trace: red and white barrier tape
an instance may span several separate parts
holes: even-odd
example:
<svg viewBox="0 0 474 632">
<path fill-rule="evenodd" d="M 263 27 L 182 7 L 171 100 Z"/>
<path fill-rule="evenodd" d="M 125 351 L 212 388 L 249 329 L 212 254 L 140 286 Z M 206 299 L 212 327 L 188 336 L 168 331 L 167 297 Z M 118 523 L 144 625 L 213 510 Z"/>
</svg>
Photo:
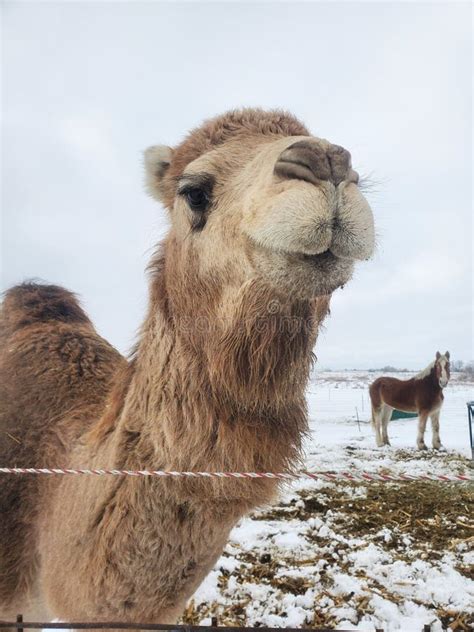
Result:
<svg viewBox="0 0 474 632">
<path fill-rule="evenodd" d="M 16 468 L 0 467 L 0 474 L 67 475 L 95 475 L 99 476 L 110 475 L 116 476 L 155 477 L 207 478 L 268 479 L 282 479 L 287 480 L 306 479 L 336 481 L 366 481 L 399 482 L 420 481 L 469 482 L 474 481 L 474 476 L 468 473 L 452 475 L 431 474 L 431 473 L 413 475 L 407 474 L 392 474 L 340 471 L 333 472 L 329 471 L 300 471 L 292 473 L 250 472 L 183 472 L 171 471 L 100 469 L 24 468 Z"/>
</svg>

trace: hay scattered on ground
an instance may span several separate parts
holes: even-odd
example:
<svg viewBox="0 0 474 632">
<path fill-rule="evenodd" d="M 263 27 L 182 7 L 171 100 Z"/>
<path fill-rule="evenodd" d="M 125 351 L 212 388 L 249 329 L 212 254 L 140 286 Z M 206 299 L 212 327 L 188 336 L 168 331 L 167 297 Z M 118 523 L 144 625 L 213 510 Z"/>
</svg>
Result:
<svg viewBox="0 0 474 632">
<path fill-rule="evenodd" d="M 255 520 L 268 520 L 296 518 L 302 520 L 315 516 L 324 517 L 327 511 L 340 512 L 340 516 L 336 520 L 342 532 L 353 537 L 377 533 L 384 528 L 389 527 L 394 535 L 409 535 L 416 540 L 417 544 L 432 551 L 441 552 L 451 548 L 460 542 L 474 538 L 474 486 L 470 485 L 429 482 L 411 482 L 398 485 L 379 483 L 373 483 L 369 486 L 362 484 L 352 486 L 364 493 L 348 496 L 345 487 L 330 487 L 317 491 L 301 491 L 298 495 L 304 503 L 299 503 L 297 498 L 255 516 Z M 390 544 L 391 548 L 397 548 L 397 537 Z"/>
<path fill-rule="evenodd" d="M 474 485 L 432 482 L 415 482 L 399 484 L 363 483 L 340 486 L 329 483 L 318 489 L 301 489 L 287 496 L 286 501 L 254 514 L 251 518 L 277 526 L 289 522 L 303 525 L 301 532 L 309 546 L 306 557 L 287 549 L 285 553 L 269 546 L 265 549 L 240 550 L 234 542 L 231 555 L 228 551 L 223 555 L 236 561 L 230 570 L 222 566 L 217 584 L 225 597 L 220 602 L 190 603 L 183 617 L 183 623 L 198 624 L 206 617 L 217 616 L 220 625 L 248 625 L 248 608 L 252 606 L 252 585 L 261 587 L 283 605 L 286 595 L 304 599 L 310 589 L 314 592 L 312 611 L 308 613 L 304 626 L 335 628 L 341 620 L 337 612 L 348 609 L 354 622 L 374 613 L 372 599 L 374 595 L 399 605 L 407 599 L 401 592 L 402 588 L 410 590 L 409 581 L 395 583 L 377 581 L 367 569 L 353 567 L 351 557 L 356 550 L 364 551 L 372 542 L 390 554 L 392 560 L 410 563 L 416 558 L 435 564 L 449 551 L 456 557 L 459 551 L 474 548 Z M 465 632 L 474 628 L 474 615 L 410 597 L 413 603 L 427 608 L 445 626 L 453 630 Z M 335 584 L 334 571 L 349 575 L 364 585 L 364 592 L 342 591 Z M 474 568 L 460 562 L 462 555 L 458 555 L 457 571 L 466 578 L 474 579 Z M 304 526 L 315 519 L 331 527 L 327 530 L 304 530 Z M 285 609 L 282 605 L 281 616 L 285 616 Z"/>
</svg>

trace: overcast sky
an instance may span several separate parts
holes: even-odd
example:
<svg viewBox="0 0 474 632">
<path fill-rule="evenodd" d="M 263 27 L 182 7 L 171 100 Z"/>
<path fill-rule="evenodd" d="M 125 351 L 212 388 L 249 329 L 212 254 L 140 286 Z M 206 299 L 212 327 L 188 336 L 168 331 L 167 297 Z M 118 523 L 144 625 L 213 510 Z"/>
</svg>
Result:
<svg viewBox="0 0 474 632">
<path fill-rule="evenodd" d="M 284 107 L 300 117 L 314 133 L 350 149 L 355 168 L 375 180 L 375 190 L 368 195 L 376 218 L 378 249 L 373 260 L 359 266 L 352 282 L 333 296 L 332 313 L 316 349 L 321 367 L 374 367 L 387 364 L 420 369 L 439 351 L 450 350 L 454 359 L 473 359 L 472 210 L 472 102 L 471 3 L 313 3 L 3 2 L 3 104 L 2 289 L 33 276 L 76 290 L 100 333 L 125 353 L 130 347 L 146 306 L 147 285 L 144 270 L 154 245 L 166 231 L 165 211 L 143 193 L 142 150 L 153 143 L 177 144 L 186 132 L 207 117 L 238 106 Z"/>
</svg>

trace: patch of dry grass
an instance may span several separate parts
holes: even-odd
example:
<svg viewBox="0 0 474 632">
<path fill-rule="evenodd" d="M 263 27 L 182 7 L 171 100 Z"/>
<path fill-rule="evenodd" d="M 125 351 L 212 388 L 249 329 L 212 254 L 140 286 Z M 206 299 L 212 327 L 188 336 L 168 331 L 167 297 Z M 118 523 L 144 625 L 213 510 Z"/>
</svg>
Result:
<svg viewBox="0 0 474 632">
<path fill-rule="evenodd" d="M 419 543 L 423 543 L 433 550 L 442 552 L 465 540 L 471 540 L 474 536 L 474 486 L 470 484 L 454 484 L 418 481 L 398 485 L 381 483 L 373 483 L 366 487 L 364 483 L 353 485 L 357 488 L 366 488 L 366 495 L 356 496 L 348 496 L 344 488 L 333 486 L 316 491 L 305 490 L 299 493 L 302 503 L 294 499 L 287 505 L 282 504 L 255 516 L 255 520 L 272 520 L 296 518 L 302 520 L 317 516 L 323 518 L 327 511 L 337 512 L 341 515 L 335 518 L 341 532 L 347 535 L 361 537 L 378 532 L 385 527 L 389 527 L 394 534 L 409 535 Z M 396 546 L 396 539 L 392 545 Z"/>
<path fill-rule="evenodd" d="M 374 613 L 371 596 L 375 594 L 396 604 L 402 604 L 406 599 L 397 589 L 397 585 L 383 585 L 361 569 L 352 569 L 348 554 L 373 542 L 390 552 L 393 558 L 413 563 L 413 555 L 431 561 L 440 560 L 447 551 L 455 551 L 460 543 L 474 543 L 474 486 L 470 484 L 452 484 L 417 481 L 398 485 L 379 483 L 340 486 L 329 484 L 321 489 L 307 489 L 296 492 L 290 500 L 254 514 L 253 519 L 273 522 L 295 520 L 305 523 L 311 518 L 319 518 L 331 527 L 332 532 L 342 535 L 341 541 L 335 542 L 332 536 L 320 535 L 317 530 L 305 532 L 305 537 L 313 546 L 309 559 L 287 552 L 287 556 L 274 550 L 270 552 L 236 550 L 234 557 L 240 564 L 231 572 L 221 567 L 218 586 L 227 596 L 224 603 L 205 603 L 196 605 L 191 601 L 183 617 L 183 623 L 197 624 L 205 617 L 218 615 L 220 626 L 247 625 L 246 609 L 252 601 L 244 586 L 257 583 L 280 595 L 303 596 L 309 588 L 314 589 L 314 610 L 305 623 L 309 627 L 337 627 L 337 608 L 347 605 L 356 611 L 359 621 L 365 615 Z M 474 616 L 412 599 L 410 600 L 429 609 L 449 629 L 458 632 L 467 632 L 474 629 Z M 334 553 L 337 555 L 336 569 L 360 580 L 367 586 L 363 594 L 339 594 L 333 590 Z M 474 578 L 474 569 L 458 563 L 456 570 L 467 577 Z M 391 537 L 384 541 L 379 533 L 386 529 Z M 318 572 L 305 573 L 305 567 L 316 567 Z M 232 591 L 230 578 L 240 590 Z M 362 540 L 358 545 L 354 538 Z"/>
</svg>

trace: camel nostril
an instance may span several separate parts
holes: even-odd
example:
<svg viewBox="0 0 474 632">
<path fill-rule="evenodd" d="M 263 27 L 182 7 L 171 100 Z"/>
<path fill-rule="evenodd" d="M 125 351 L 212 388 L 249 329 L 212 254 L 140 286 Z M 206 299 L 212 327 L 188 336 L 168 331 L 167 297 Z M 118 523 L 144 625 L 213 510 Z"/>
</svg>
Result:
<svg viewBox="0 0 474 632">
<path fill-rule="evenodd" d="M 322 181 L 331 181 L 336 187 L 344 180 L 354 181 L 358 175 L 351 168 L 351 157 L 348 151 L 338 145 L 330 145 L 328 149 L 324 149 L 314 140 L 302 140 L 294 143 L 284 150 L 279 157 L 274 169 L 274 173 L 283 178 L 304 180 L 316 184 Z"/>
<path fill-rule="evenodd" d="M 316 176 L 310 166 L 299 161 L 279 159 L 274 168 L 274 174 L 285 179 L 296 179 L 306 181 L 315 184 L 317 184 L 322 180 Z"/>
<path fill-rule="evenodd" d="M 292 179 L 292 178 L 305 180 L 316 184 L 323 180 L 329 180 L 331 177 L 331 171 L 329 162 L 325 151 L 319 146 L 310 141 L 297 141 L 282 152 L 275 166 L 275 174 L 287 178 Z"/>
<path fill-rule="evenodd" d="M 349 152 L 341 146 L 335 145 L 331 145 L 328 150 L 327 154 L 331 167 L 332 180 L 337 187 L 342 182 L 349 179 L 352 171 L 351 166 L 351 156 Z"/>
</svg>

